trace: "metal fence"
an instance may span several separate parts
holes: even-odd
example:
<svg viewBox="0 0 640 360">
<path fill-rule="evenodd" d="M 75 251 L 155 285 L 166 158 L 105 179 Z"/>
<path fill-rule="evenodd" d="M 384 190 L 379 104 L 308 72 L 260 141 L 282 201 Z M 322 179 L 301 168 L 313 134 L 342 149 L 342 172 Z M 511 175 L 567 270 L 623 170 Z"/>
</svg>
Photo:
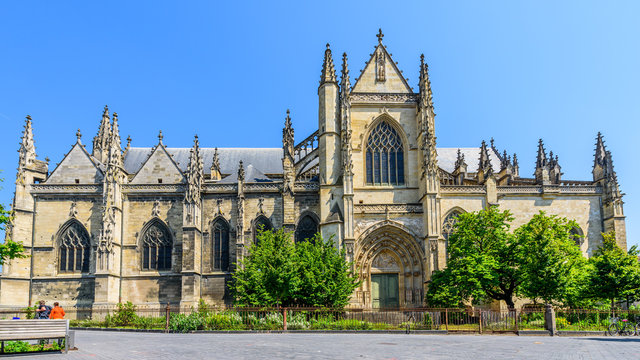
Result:
<svg viewBox="0 0 640 360">
<path fill-rule="evenodd" d="M 510 310 L 487 310 L 475 308 L 412 308 L 390 309 L 361 309 L 353 308 L 339 309 L 317 308 L 259 308 L 237 307 L 190 307 L 168 305 L 154 305 L 77 307 L 65 308 L 66 316 L 74 327 L 117 327 L 168 330 L 342 330 L 445 330 L 449 332 L 492 333 L 516 332 L 520 330 L 545 330 L 545 310 L 541 308 Z M 556 309 L 556 330 L 595 331 L 606 331 L 613 318 L 626 319 L 635 323 L 640 321 L 640 311 L 575 309 Z M 22 308 L 0 308 L 0 319 L 33 318 L 35 312 Z"/>
</svg>

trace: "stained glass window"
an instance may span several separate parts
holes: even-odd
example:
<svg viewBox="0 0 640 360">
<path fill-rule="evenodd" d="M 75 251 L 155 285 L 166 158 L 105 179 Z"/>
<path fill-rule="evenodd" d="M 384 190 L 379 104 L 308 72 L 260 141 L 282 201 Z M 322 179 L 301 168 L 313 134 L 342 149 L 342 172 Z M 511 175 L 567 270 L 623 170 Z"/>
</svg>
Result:
<svg viewBox="0 0 640 360">
<path fill-rule="evenodd" d="M 404 173 L 403 146 L 401 138 L 393 127 L 387 121 L 381 121 L 373 130 L 369 135 L 367 143 L 366 158 L 366 183 L 372 185 L 399 185 L 404 184 Z"/>
<path fill-rule="evenodd" d="M 59 270 L 62 272 L 89 272 L 90 254 L 90 244 L 89 235 L 84 226 L 77 221 L 72 220 L 64 225 L 60 233 L 59 262 Z"/>
</svg>

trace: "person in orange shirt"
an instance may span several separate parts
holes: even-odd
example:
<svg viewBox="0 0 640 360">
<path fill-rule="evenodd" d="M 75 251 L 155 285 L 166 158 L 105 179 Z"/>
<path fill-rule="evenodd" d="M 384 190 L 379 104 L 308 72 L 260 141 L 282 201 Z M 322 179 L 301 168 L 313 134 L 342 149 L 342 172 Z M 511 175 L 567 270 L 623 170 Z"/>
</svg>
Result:
<svg viewBox="0 0 640 360">
<path fill-rule="evenodd" d="M 56 302 L 54 303 L 54 307 L 51 311 L 50 315 L 50 319 L 63 319 L 65 315 L 64 309 L 60 307 L 58 302 Z"/>
</svg>

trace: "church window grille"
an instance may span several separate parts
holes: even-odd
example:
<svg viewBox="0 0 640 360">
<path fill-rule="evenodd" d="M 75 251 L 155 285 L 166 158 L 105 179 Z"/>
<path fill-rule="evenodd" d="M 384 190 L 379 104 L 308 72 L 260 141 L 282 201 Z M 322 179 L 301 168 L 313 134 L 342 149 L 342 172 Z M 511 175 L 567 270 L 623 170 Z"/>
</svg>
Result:
<svg viewBox="0 0 640 360">
<path fill-rule="evenodd" d="M 404 184 L 404 173 L 403 146 L 401 138 L 395 129 L 386 121 L 381 121 L 373 130 L 368 138 L 365 162 L 366 162 L 366 182 L 370 185 L 400 185 Z"/>
<path fill-rule="evenodd" d="M 305 241 L 313 241 L 314 237 L 318 231 L 318 224 L 316 220 L 310 215 L 304 215 L 300 220 L 296 228 L 295 237 L 295 241 L 298 243 Z"/>
<path fill-rule="evenodd" d="M 90 254 L 90 244 L 89 235 L 83 225 L 76 221 L 72 220 L 64 226 L 60 234 L 59 263 L 59 268 L 60 272 L 89 272 Z"/>
<path fill-rule="evenodd" d="M 171 270 L 171 260 L 173 243 L 171 235 L 168 228 L 164 224 L 157 220 L 154 220 L 152 224 L 145 229 L 142 239 L 142 270 Z"/>
<path fill-rule="evenodd" d="M 254 244 L 258 244 L 258 235 L 260 231 L 264 231 L 262 232 L 273 230 L 273 227 L 269 219 L 264 216 L 260 216 L 255 220 L 254 225 L 254 235 L 253 233 L 254 239 Z"/>
<path fill-rule="evenodd" d="M 212 229 L 213 247 L 213 269 L 220 271 L 229 271 L 229 227 L 225 221 L 219 218 L 214 224 Z"/>
</svg>

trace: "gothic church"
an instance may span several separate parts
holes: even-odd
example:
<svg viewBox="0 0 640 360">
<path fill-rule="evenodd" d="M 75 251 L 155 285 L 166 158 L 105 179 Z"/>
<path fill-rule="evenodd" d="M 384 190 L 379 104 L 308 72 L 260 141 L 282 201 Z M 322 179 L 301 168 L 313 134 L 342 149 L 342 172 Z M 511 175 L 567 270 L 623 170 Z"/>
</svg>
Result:
<svg viewBox="0 0 640 360">
<path fill-rule="evenodd" d="M 327 44 L 318 90 L 318 130 L 296 143 L 291 115 L 286 113 L 281 148 L 258 149 L 202 147 L 197 136 L 189 149 L 165 145 L 161 132 L 154 148 L 132 147 L 130 138 L 122 145 L 117 115 L 105 108 L 90 150 L 78 131 L 75 144 L 56 167 L 36 158 L 32 120 L 28 115 L 19 152 L 19 163 L 13 207 L 15 217 L 6 234 L 15 241 L 23 241 L 30 258 L 13 260 L 4 266 L 0 278 L 0 305 L 24 306 L 40 299 L 60 302 L 63 307 L 91 307 L 129 301 L 138 304 L 170 304 L 193 305 L 201 298 L 210 303 L 231 303 L 226 283 L 256 237 L 256 228 L 283 228 L 293 233 L 294 241 L 304 241 L 318 231 L 326 238 L 333 236 L 336 247 L 345 249 L 363 282 L 350 299 L 355 307 L 421 307 L 432 271 L 446 267 L 448 236 L 459 213 L 476 211 L 495 204 L 514 213 L 514 227 L 525 223 L 540 210 L 577 220 L 579 228 L 574 229 L 582 252 L 587 256 L 601 243 L 601 232 L 615 230 L 618 243 L 626 249 L 624 205 L 610 154 L 598 133 L 591 180 L 563 180 L 559 159 L 539 142 L 534 177 L 522 177 L 517 157 L 482 141 L 477 148 L 436 148 L 435 115 L 427 64 L 420 57 L 419 92 L 414 93 L 385 46 L 380 32 L 377 47 L 358 78 L 352 81 L 345 53 L 342 57 L 340 77 L 336 74 L 332 52 Z"/>
</svg>

